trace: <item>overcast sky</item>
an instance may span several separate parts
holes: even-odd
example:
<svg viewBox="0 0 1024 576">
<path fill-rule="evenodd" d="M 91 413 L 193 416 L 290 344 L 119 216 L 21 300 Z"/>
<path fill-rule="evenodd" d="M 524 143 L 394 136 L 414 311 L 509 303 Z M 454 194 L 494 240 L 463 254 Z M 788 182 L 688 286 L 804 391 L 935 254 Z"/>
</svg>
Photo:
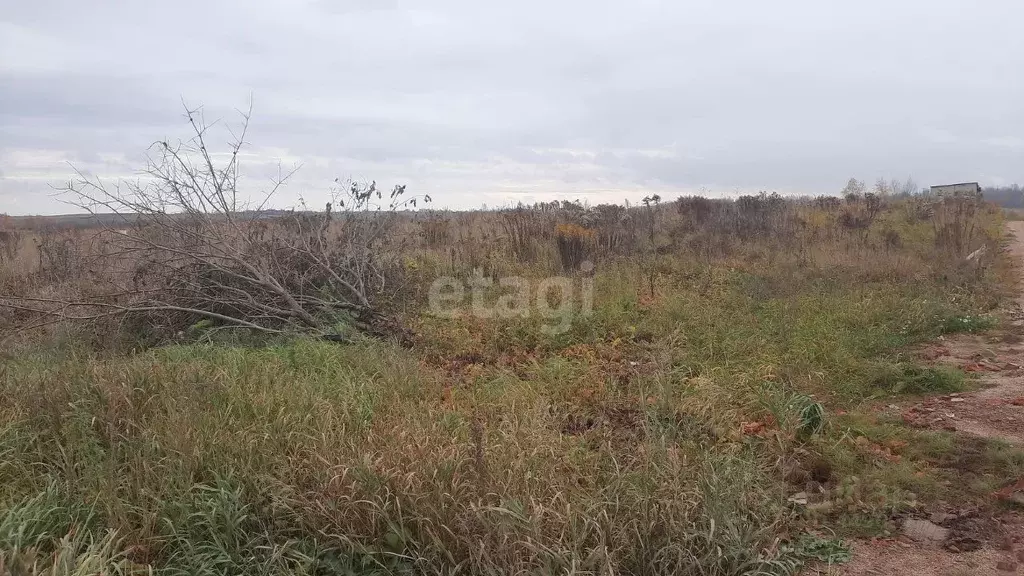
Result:
<svg viewBox="0 0 1024 576">
<path fill-rule="evenodd" d="M 0 211 L 15 214 L 68 212 L 50 189 L 68 178 L 69 164 L 106 178 L 130 177 L 143 166 L 146 147 L 156 140 L 188 137 L 181 101 L 204 106 L 207 117 L 233 121 L 252 95 L 254 115 L 244 167 L 248 186 L 261 187 L 279 164 L 303 166 L 277 203 L 288 206 L 300 195 L 318 203 L 336 176 L 407 185 L 412 192 L 430 194 L 442 205 L 465 208 L 568 197 L 594 202 L 636 200 L 654 191 L 669 197 L 705 188 L 715 195 L 763 189 L 791 193 L 837 193 L 851 175 L 866 180 L 912 176 L 922 185 L 973 179 L 989 185 L 1024 181 L 1024 2 L 927 0 L 836 2 L 811 1 L 689 2 L 519 0 L 501 3 L 475 0 L 257 0 L 144 2 L 0 0 Z"/>
</svg>

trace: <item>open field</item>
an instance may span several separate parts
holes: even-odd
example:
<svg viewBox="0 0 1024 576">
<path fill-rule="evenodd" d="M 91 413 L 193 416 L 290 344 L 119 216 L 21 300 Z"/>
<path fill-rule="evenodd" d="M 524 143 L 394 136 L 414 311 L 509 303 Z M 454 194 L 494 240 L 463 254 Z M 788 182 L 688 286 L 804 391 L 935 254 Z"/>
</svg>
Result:
<svg viewBox="0 0 1024 576">
<path fill-rule="evenodd" d="M 793 574 L 806 566 L 845 562 L 852 539 L 896 536 L 902 518 L 922 516 L 947 502 L 1000 514 L 1006 507 L 990 494 L 1024 475 L 1024 452 L 1006 443 L 936 427 L 910 427 L 887 406 L 976 388 L 974 373 L 923 360 L 914 347 L 953 333 L 990 333 L 1019 339 L 1003 312 L 1017 290 L 1017 264 L 1007 252 L 1003 210 L 975 198 L 868 196 L 793 200 L 765 195 L 729 200 L 687 198 L 626 208 L 568 204 L 485 212 L 397 212 L 379 249 L 390 290 L 369 300 L 398 330 L 369 332 L 339 316 L 318 332 L 275 309 L 271 334 L 202 316 L 202 300 L 176 301 L 174 312 L 137 309 L 124 316 L 38 323 L 25 299 L 116 298 L 106 289 L 153 262 L 110 250 L 111 230 L 10 227 L 0 251 L 0 284 L 15 307 L 3 312 L 0 374 L 0 573 L 341 574 Z M 433 299 L 439 277 L 465 289 L 462 299 L 446 295 L 443 311 Z M 344 237 L 346 223 L 335 220 L 320 238 Z M 95 268 L 104 249 L 117 256 L 118 267 Z M 237 305 L 216 313 L 261 319 Z M 160 288 L 149 283 L 119 303 Z M 527 296 L 506 310 L 508 294 Z"/>
</svg>

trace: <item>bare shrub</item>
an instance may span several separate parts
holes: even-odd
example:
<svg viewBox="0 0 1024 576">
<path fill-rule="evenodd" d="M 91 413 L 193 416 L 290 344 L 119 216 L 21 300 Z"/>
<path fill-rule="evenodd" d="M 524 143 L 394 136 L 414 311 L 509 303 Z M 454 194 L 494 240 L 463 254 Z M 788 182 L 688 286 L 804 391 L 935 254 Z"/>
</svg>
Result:
<svg viewBox="0 0 1024 576">
<path fill-rule="evenodd" d="M 73 231 L 49 229 L 42 232 L 35 240 L 35 244 L 38 254 L 38 261 L 39 273 L 51 282 L 57 283 L 69 280 L 77 276 L 82 270 L 82 241 Z"/>
<path fill-rule="evenodd" d="M 0 228 L 0 264 L 10 263 L 13 260 L 19 248 L 21 241 L 21 234 L 18 230 L 11 228 L 10 229 Z"/>
<path fill-rule="evenodd" d="M 892 251 L 901 249 L 903 245 L 902 238 L 898 231 L 890 227 L 883 230 L 882 235 L 882 240 L 887 251 Z"/>
<path fill-rule="evenodd" d="M 681 217 L 685 220 L 688 225 L 694 228 L 701 227 L 714 217 L 720 210 L 721 203 L 701 196 L 684 196 L 678 198 L 675 203 L 677 211 Z"/>
<path fill-rule="evenodd" d="M 659 244 L 659 235 L 661 231 L 659 216 L 661 212 L 661 195 L 654 194 L 643 198 L 641 202 L 643 206 L 638 208 L 637 216 L 637 224 L 638 232 L 644 239 L 642 243 L 643 249 L 640 259 L 640 267 L 647 286 L 648 295 L 652 299 L 656 297 L 656 286 L 660 271 L 660 254 L 671 246 L 663 246 Z"/>
<path fill-rule="evenodd" d="M 685 196 L 677 198 L 674 204 L 677 217 L 669 231 L 673 245 L 680 249 L 696 254 L 705 262 L 713 256 L 723 256 L 729 252 L 729 247 L 737 229 L 735 204 L 731 199 L 711 199 L 700 196 Z"/>
<path fill-rule="evenodd" d="M 964 258 L 975 247 L 977 214 L 983 205 L 981 194 L 959 192 L 940 197 L 932 205 L 932 222 L 935 235 L 935 246 L 958 258 Z"/>
<path fill-rule="evenodd" d="M 904 203 L 904 212 L 906 220 L 910 223 L 914 223 L 930 221 L 934 216 L 934 206 L 933 202 L 927 201 L 919 198 Z"/>
<path fill-rule="evenodd" d="M 543 210 L 535 210 L 521 204 L 515 207 L 499 210 L 500 225 L 505 233 L 508 245 L 513 255 L 522 261 L 529 262 L 535 259 L 537 252 L 533 239 L 540 237 L 544 234 L 543 227 L 544 219 L 542 215 Z"/>
<path fill-rule="evenodd" d="M 250 114 L 243 113 L 240 130 L 225 154 L 212 153 L 207 146 L 208 127 L 199 110 L 185 110 L 194 137 L 176 144 L 157 142 L 143 180 L 110 185 L 82 174 L 65 189 L 89 212 L 111 212 L 118 216 L 118 224 L 103 230 L 111 243 L 97 258 L 96 268 L 105 271 L 99 290 L 80 299 L 24 297 L 0 300 L 0 305 L 42 315 L 44 323 L 60 320 L 93 321 L 111 317 L 134 319 L 166 335 L 185 330 L 201 321 L 211 329 L 245 328 L 262 332 L 302 332 L 329 335 L 349 328 L 380 335 L 394 334 L 394 325 L 383 313 L 389 289 L 395 288 L 397 251 L 391 236 L 399 210 L 416 205 L 417 198 L 406 198 L 403 186 L 384 192 L 375 184 L 341 183 L 331 191 L 331 200 L 322 211 L 302 210 L 282 213 L 264 208 L 289 175 L 281 175 L 259 203 L 246 200 L 239 192 L 240 161 Z M 39 247 L 47 269 L 70 273 L 74 266 L 64 267 L 75 245 L 63 236 L 50 236 Z"/>
<path fill-rule="evenodd" d="M 867 215 L 860 211 L 848 209 L 842 212 L 838 219 L 838 223 L 844 228 L 849 231 L 856 232 L 860 237 L 864 238 L 870 226 L 871 222 Z"/>
<path fill-rule="evenodd" d="M 740 196 L 735 203 L 736 215 L 735 230 L 740 239 L 747 240 L 754 238 L 781 237 L 791 235 L 793 223 L 790 204 L 777 193 L 768 194 L 763 192 L 755 196 Z"/>
<path fill-rule="evenodd" d="M 633 228 L 633 217 L 626 208 L 619 205 L 603 204 L 592 208 L 590 216 L 590 222 L 597 235 L 597 243 L 602 251 L 617 254 L 625 254 L 630 252 L 635 248 L 636 238 Z"/>
<path fill-rule="evenodd" d="M 567 272 L 578 271 L 584 262 L 591 258 L 597 234 L 592 230 L 573 224 L 562 224 L 556 228 L 556 242 L 561 265 L 563 270 Z"/>
<path fill-rule="evenodd" d="M 822 195 L 815 198 L 813 203 L 816 208 L 827 211 L 836 211 L 841 207 L 842 203 L 840 198 L 833 196 L 826 196 Z"/>
<path fill-rule="evenodd" d="M 430 213 L 425 220 L 420 221 L 420 234 L 425 244 L 431 248 L 438 248 L 450 244 L 451 240 L 451 219 L 444 213 Z"/>
<path fill-rule="evenodd" d="M 846 204 L 837 221 L 843 228 L 856 235 L 862 244 L 867 244 L 869 229 L 883 209 L 881 197 L 873 193 L 866 193 L 861 196 L 847 195 Z"/>
</svg>

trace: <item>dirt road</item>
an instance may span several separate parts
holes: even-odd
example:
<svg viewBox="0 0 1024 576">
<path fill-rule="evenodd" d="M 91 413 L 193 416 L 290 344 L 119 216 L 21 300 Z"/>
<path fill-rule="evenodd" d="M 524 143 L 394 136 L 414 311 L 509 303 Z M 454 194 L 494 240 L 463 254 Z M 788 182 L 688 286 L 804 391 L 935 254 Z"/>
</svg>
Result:
<svg viewBox="0 0 1024 576">
<path fill-rule="evenodd" d="M 979 376 L 981 388 L 974 392 L 942 396 L 893 407 L 909 425 L 955 431 L 966 444 L 976 437 L 997 439 L 1024 447 L 1024 298 L 1023 291 L 1004 313 L 1007 320 L 999 334 L 961 335 L 945 338 L 924 350 L 924 360 L 952 365 Z M 822 574 L 854 576 L 918 575 L 927 576 L 955 576 L 1024 574 L 1024 524 L 1019 516 L 1005 516 L 998 519 L 1001 534 L 996 542 L 985 542 L 978 550 L 956 553 L 948 551 L 949 543 L 938 539 L 928 545 L 905 538 L 875 543 L 860 542 L 854 545 L 854 558 L 848 565 L 822 570 Z M 1024 267 L 1024 222 L 1017 221 L 1007 224 L 1014 237 L 1010 245 L 1011 252 Z M 1001 491 L 998 497 L 1024 500 L 1024 478 L 1022 481 Z M 925 524 L 928 529 L 939 524 Z"/>
</svg>

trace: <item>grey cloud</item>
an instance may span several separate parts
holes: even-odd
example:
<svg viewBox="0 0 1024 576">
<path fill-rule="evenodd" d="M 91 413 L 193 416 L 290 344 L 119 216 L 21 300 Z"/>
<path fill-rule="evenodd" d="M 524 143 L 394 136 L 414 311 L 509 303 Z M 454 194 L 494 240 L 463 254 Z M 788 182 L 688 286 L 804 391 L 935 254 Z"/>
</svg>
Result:
<svg viewBox="0 0 1024 576">
<path fill-rule="evenodd" d="M 256 107 L 250 134 L 254 186 L 274 172 L 279 162 L 304 165 L 281 202 L 318 195 L 336 175 L 405 183 L 455 206 L 579 194 L 600 201 L 643 196 L 647 189 L 661 193 L 771 189 L 808 193 L 835 192 L 850 177 L 915 177 L 923 183 L 950 179 L 1023 180 L 1024 106 L 1024 38 L 1017 29 L 1024 7 L 1012 2 L 913 1 L 895 4 L 876 0 L 841 6 L 809 1 L 714 3 L 538 1 L 498 4 L 464 0 L 310 1 L 183 0 L 169 4 L 41 0 L 7 6 L 0 17 L 0 197 L 17 212 L 51 210 L 47 185 L 67 174 L 67 160 L 100 174 L 122 175 L 142 165 L 146 145 L 158 139 L 188 136 L 179 98 L 204 106 L 208 117 L 232 121 L 252 93 Z"/>
</svg>

